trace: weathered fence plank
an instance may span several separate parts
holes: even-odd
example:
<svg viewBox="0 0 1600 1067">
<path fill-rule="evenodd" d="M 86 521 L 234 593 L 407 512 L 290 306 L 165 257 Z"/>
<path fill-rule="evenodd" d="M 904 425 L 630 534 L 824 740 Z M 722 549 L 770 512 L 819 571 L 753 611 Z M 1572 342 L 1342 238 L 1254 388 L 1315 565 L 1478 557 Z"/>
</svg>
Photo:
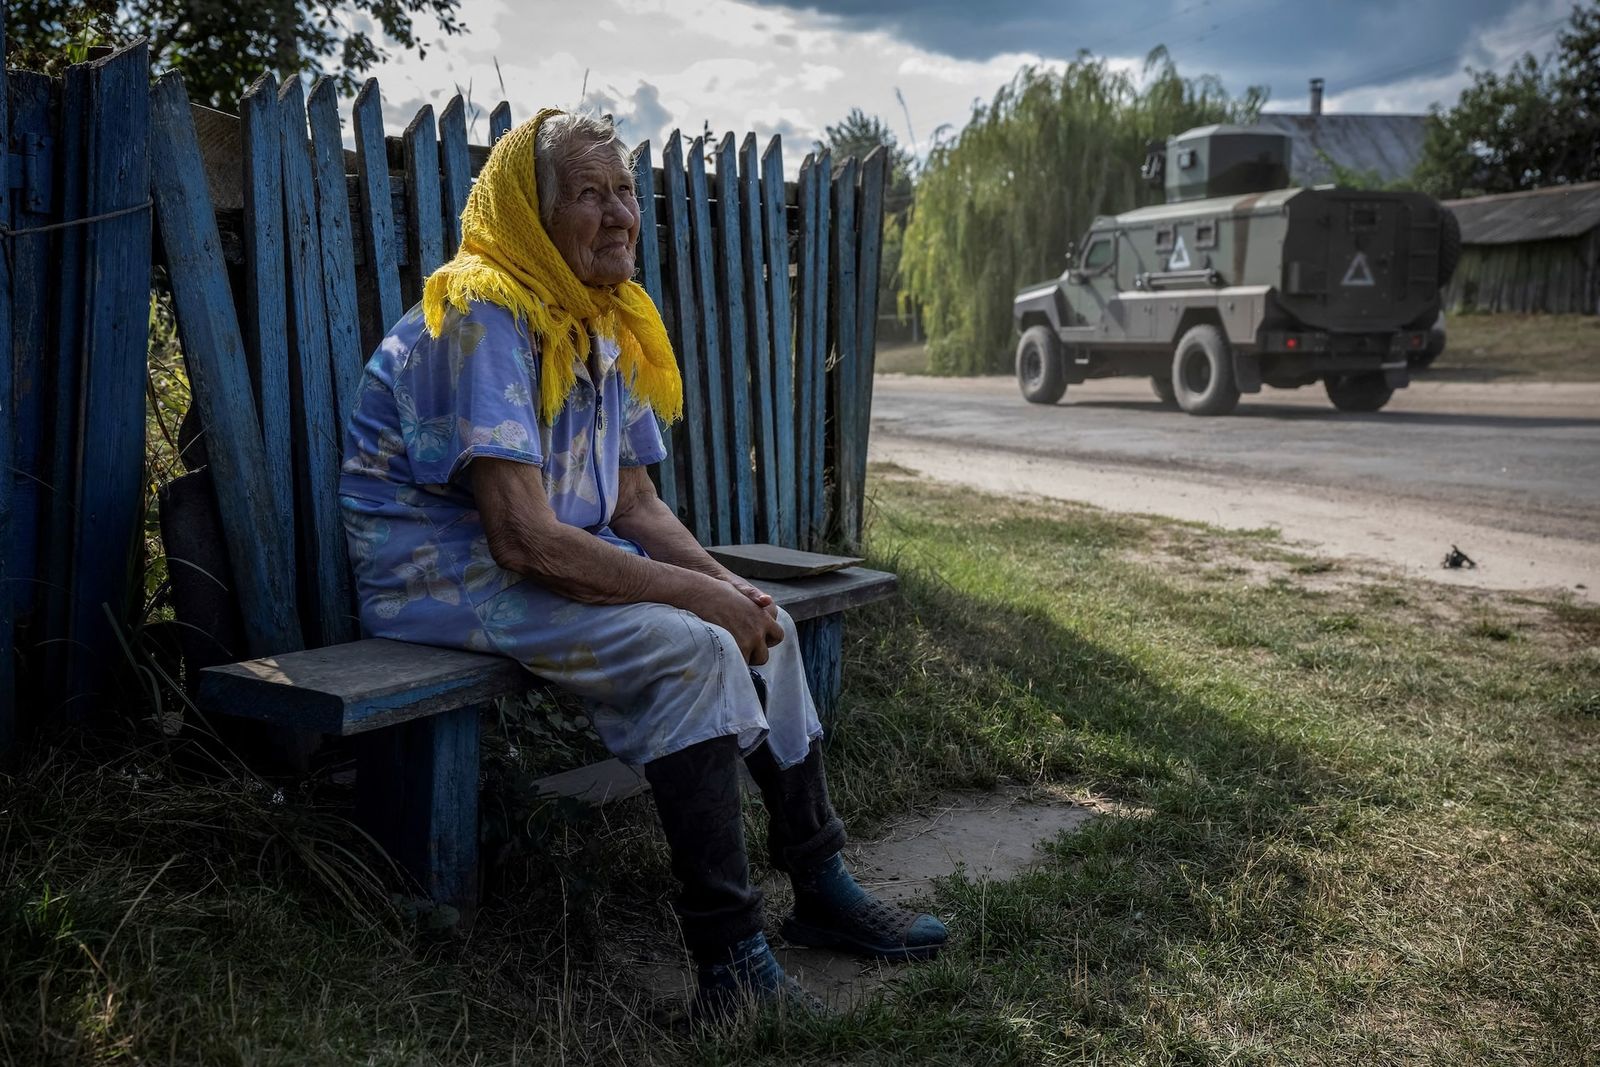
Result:
<svg viewBox="0 0 1600 1067">
<path fill-rule="evenodd" d="M 668 312 L 665 306 L 660 249 L 658 240 L 655 181 L 649 142 L 644 142 L 637 149 L 634 160 L 635 194 L 640 209 L 639 270 L 642 284 L 654 304 L 664 315 Z M 658 492 L 666 506 L 676 513 L 678 509 L 677 467 L 673 450 L 673 434 L 669 431 L 662 433 L 666 453 L 657 470 Z"/>
<path fill-rule="evenodd" d="M 755 404 L 753 421 L 756 491 L 752 494 L 760 540 L 776 545 L 781 537 L 778 515 L 772 358 L 763 232 L 763 208 L 760 184 L 760 165 L 754 133 L 745 136 L 740 152 L 739 203 L 743 221 L 743 238 L 739 255 L 750 316 L 746 357 L 753 381 Z"/>
<path fill-rule="evenodd" d="M 497 142 L 500 137 L 510 130 L 512 125 L 511 111 L 509 101 L 500 101 L 490 114 L 490 146 Z"/>
<path fill-rule="evenodd" d="M 151 184 L 194 400 L 205 426 L 227 428 L 207 435 L 207 450 L 246 632 L 249 655 L 260 656 L 302 648 L 285 548 L 286 526 L 274 511 L 264 471 L 264 457 L 246 361 L 186 93 L 180 75 L 170 73 L 157 81 L 151 96 Z"/>
<path fill-rule="evenodd" d="M 330 644 L 353 639 L 352 600 L 344 536 L 336 499 L 342 439 L 335 406 L 324 299 L 323 259 L 318 231 L 311 148 L 307 134 L 307 118 L 301 82 L 295 78 L 284 85 L 281 95 L 281 152 L 288 255 L 288 284 L 293 346 L 292 375 L 293 391 L 292 436 L 299 459 L 295 466 L 298 555 L 307 568 L 300 581 L 303 631 L 313 644 Z"/>
<path fill-rule="evenodd" d="M 777 498 L 778 543 L 793 548 L 799 547 L 797 492 L 795 409 L 795 342 L 791 304 L 790 260 L 785 209 L 785 189 L 780 138 L 773 137 L 762 157 L 762 209 L 764 246 L 766 253 L 774 384 L 773 395 Z"/>
<path fill-rule="evenodd" d="M 16 524 L 15 483 L 15 442 L 16 422 L 12 349 L 11 279 L 10 256 L 0 256 L 0 544 L 14 546 L 21 531 Z M 13 599 L 12 582 L 22 576 L 12 573 L 14 553 L 8 550 L 0 561 L 0 756 L 10 752 L 18 734 L 15 661 L 14 654 L 16 612 L 12 608 Z M 13 222 L 9 177 L 16 164 L 10 157 L 9 84 L 0 85 L 0 221 L 9 226 Z M 4 17 L 0 15 L 0 79 L 7 79 L 3 64 L 6 42 Z"/>
<path fill-rule="evenodd" d="M 90 147 L 84 205 L 89 216 L 128 211 L 92 224 L 85 236 L 84 267 L 88 281 L 80 314 L 84 323 L 84 374 L 81 386 L 80 462 L 73 569 L 73 594 L 68 686 L 76 712 L 79 696 L 89 696 L 120 648 L 115 628 L 129 619 L 132 568 L 143 514 L 145 404 L 151 217 L 144 205 L 148 198 L 149 64 L 147 48 L 142 42 L 90 64 L 86 139 Z"/>
<path fill-rule="evenodd" d="M 830 196 L 832 166 L 830 152 L 824 148 L 817 161 L 813 179 L 817 233 L 814 249 L 816 260 L 813 266 L 816 289 L 812 310 L 814 320 L 811 338 L 814 349 L 810 356 L 811 392 L 814 406 L 808 416 L 809 438 L 804 447 L 812 458 L 811 481 L 806 496 L 810 508 L 805 548 L 814 548 L 824 541 L 827 521 L 825 430 L 828 411 L 826 386 L 829 256 Z"/>
<path fill-rule="evenodd" d="M 16 190 L 0 188 L 0 203 L 9 202 L 9 220 L 0 208 L 0 219 L 18 231 L 9 239 L 11 367 L 0 369 L 0 377 L 11 372 L 15 407 L 9 407 L 13 395 L 0 388 L 0 410 L 12 412 L 15 433 L 11 463 L 0 463 L 0 477 L 7 481 L 0 494 L 10 491 L 10 532 L 0 534 L 10 550 L 0 568 L 12 577 L 8 586 L 0 579 L 0 611 L 9 603 L 23 654 L 42 639 L 36 608 L 49 591 L 38 582 L 44 555 L 40 542 L 46 495 L 59 466 L 61 478 L 70 477 L 70 467 L 47 454 L 48 417 L 55 377 L 51 350 L 56 282 L 51 254 L 51 233 L 26 231 L 51 224 L 58 217 L 51 163 L 59 114 L 52 101 L 52 81 L 46 76 L 16 69 L 3 75 L 9 84 L 8 98 L 0 107 L 0 139 L 5 139 L 4 115 L 9 115 L 9 139 L 0 146 L 3 155 L 8 142 L 14 154 L 0 170 L 0 178 L 15 176 Z M 10 694 L 0 681 L 0 698 Z"/>
<path fill-rule="evenodd" d="M 45 532 L 43 536 L 45 601 L 39 633 L 44 648 L 41 688 L 53 708 L 67 690 L 72 569 L 76 541 L 77 443 L 80 416 L 79 401 L 83 372 L 83 322 L 81 312 L 86 284 L 83 259 L 86 240 L 85 227 L 70 227 L 58 232 L 56 250 L 58 293 L 52 307 L 57 331 L 53 354 L 55 377 L 49 402 L 49 489 Z M 62 78 L 61 191 L 58 214 L 63 218 L 85 217 L 87 112 L 90 93 L 88 68 L 82 65 L 69 67 Z"/>
<path fill-rule="evenodd" d="M 363 277 L 369 284 L 360 288 L 362 352 L 371 352 L 385 334 L 399 319 L 404 309 L 401 296 L 392 193 L 385 150 L 380 92 L 376 79 L 369 79 L 358 94 L 353 109 L 358 176 L 362 209 L 358 243 L 365 257 Z"/>
<path fill-rule="evenodd" d="M 463 99 L 458 92 L 446 105 L 439 117 L 439 143 L 443 190 L 444 256 L 448 259 L 458 251 L 461 239 L 460 217 L 470 190 L 472 172 Z"/>
<path fill-rule="evenodd" d="M 822 278 L 818 274 L 817 245 L 825 234 L 819 227 L 819 173 L 816 158 L 809 153 L 802 162 L 797 183 L 800 231 L 797 247 L 797 322 L 794 346 L 796 409 L 796 506 L 800 548 L 809 549 L 813 544 L 811 495 L 814 469 L 821 466 L 822 458 L 811 451 L 811 421 L 822 407 L 816 392 L 812 364 L 820 347 L 815 336 L 818 318 L 816 309 L 820 299 Z"/>
<path fill-rule="evenodd" d="M 715 255 L 705 163 L 705 145 L 700 137 L 691 142 L 687 163 L 690 203 L 690 224 L 694 257 L 694 290 L 697 301 L 698 330 L 703 358 L 703 379 L 706 420 L 703 431 L 709 437 L 712 519 L 712 536 L 719 544 L 733 541 L 731 499 L 733 493 L 729 458 L 729 424 L 725 366 L 720 325 L 721 317 L 716 286 Z"/>
<path fill-rule="evenodd" d="M 859 359 L 857 349 L 857 264 L 858 244 L 856 228 L 857 162 L 850 157 L 832 179 L 831 273 L 830 284 L 830 327 L 834 356 L 830 378 L 833 418 L 831 422 L 834 483 L 834 523 L 841 537 L 858 526 L 859 488 L 855 483 L 857 441 L 854 431 L 857 421 L 858 398 L 854 377 Z"/>
<path fill-rule="evenodd" d="M 322 272 L 325 310 L 338 426 L 354 407 L 366 354 L 361 342 L 352 229 L 339 116 L 336 83 L 324 77 L 315 83 L 306 105 L 311 128 L 317 196 L 317 219 L 324 268 Z"/>
<path fill-rule="evenodd" d="M 735 144 L 732 133 L 725 134 L 717 153 L 718 235 L 717 289 L 722 313 L 722 349 L 725 354 L 731 433 L 729 461 L 731 479 L 733 523 L 728 539 L 741 544 L 754 541 L 756 492 L 752 462 L 752 442 L 750 380 L 751 362 L 747 348 L 748 310 L 743 271 L 744 240 Z"/>
<path fill-rule="evenodd" d="M 434 114 L 431 105 L 423 105 L 403 133 L 404 167 L 409 193 L 407 200 L 407 243 L 410 255 L 403 303 L 408 306 L 420 301 L 423 281 L 444 261 L 443 221 L 441 217 L 441 182 L 439 152 L 434 125 Z"/>
<path fill-rule="evenodd" d="M 290 432 L 289 330 L 285 269 L 285 207 L 282 193 L 284 124 L 276 80 L 270 72 L 260 75 L 240 101 L 244 209 L 243 238 L 245 250 L 244 307 L 240 325 L 259 418 L 266 462 L 266 474 L 275 509 L 291 527 L 294 520 L 293 451 Z M 292 557 L 290 583 L 294 583 Z"/>
<path fill-rule="evenodd" d="M 885 199 L 891 172 L 888 151 L 880 145 L 869 154 L 861 167 L 860 202 L 857 220 L 859 238 L 857 282 L 857 364 L 854 377 L 856 420 L 852 430 L 856 442 L 855 467 L 849 474 L 857 501 L 854 526 L 844 530 L 846 544 L 853 549 L 860 544 L 865 514 L 864 497 L 875 355 Z"/>
<path fill-rule="evenodd" d="M 675 130 L 664 146 L 662 164 L 667 245 L 666 276 L 671 295 L 669 325 L 682 370 L 685 418 L 678 432 L 684 448 L 678 453 L 687 465 L 685 489 L 688 526 L 702 544 L 712 544 L 710 489 L 704 394 L 701 384 L 703 367 L 698 336 L 686 179 L 680 135 Z"/>
</svg>

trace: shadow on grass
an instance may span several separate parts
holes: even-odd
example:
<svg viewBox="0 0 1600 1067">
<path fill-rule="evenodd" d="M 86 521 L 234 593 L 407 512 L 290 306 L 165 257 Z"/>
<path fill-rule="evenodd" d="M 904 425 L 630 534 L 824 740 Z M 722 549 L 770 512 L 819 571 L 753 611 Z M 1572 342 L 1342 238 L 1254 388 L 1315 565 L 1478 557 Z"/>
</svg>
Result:
<svg viewBox="0 0 1600 1067">
<path fill-rule="evenodd" d="M 492 772 L 500 864 L 472 936 L 430 930 L 429 916 L 387 906 L 384 894 L 405 891 L 327 802 L 262 794 L 248 783 L 174 780 L 159 758 L 105 764 L 57 762 L 0 783 L 6 821 L 0 857 L 0 1059 L 32 1063 L 164 1058 L 175 1046 L 196 1062 L 360 1060 L 364 1062 L 669 1061 L 1033 1062 L 1064 1050 L 1126 1052 L 1161 1027 L 1161 1001 L 1150 993 L 1176 959 L 1198 954 L 1247 960 L 1305 945 L 1307 877 L 1285 842 L 1316 843 L 1352 795 L 1381 803 L 1381 783 L 1352 781 L 1304 729 L 1279 729 L 1266 695 L 1221 676 L 1206 686 L 1176 686 L 1040 609 L 966 595 L 927 572 L 887 561 L 902 574 L 903 598 L 853 615 L 847 626 L 846 702 L 829 744 L 837 802 L 858 833 L 953 786 L 991 786 L 998 778 L 1062 781 L 1119 799 L 1124 810 L 1056 843 L 1044 868 L 1000 886 L 949 879 L 937 899 L 958 940 L 940 963 L 907 969 L 883 996 L 836 1022 L 758 1019 L 726 1033 L 691 1036 L 663 1028 L 629 968 L 672 941 L 665 860 L 651 815 L 640 805 L 583 814 L 517 801 L 514 777 Z M 1194 1037 L 1161 1035 L 1166 1053 L 1201 1050 Z"/>
<path fill-rule="evenodd" d="M 1033 1062 L 1065 1051 L 1198 1052 L 1205 1042 L 1172 1034 L 1150 1041 L 1164 1009 L 1153 993 L 1176 960 L 1223 956 L 1242 962 L 1307 947 L 1316 924 L 1307 917 L 1308 872 L 1293 850 L 1332 832 L 1348 802 L 1383 803 L 1382 784 L 1360 779 L 1307 737 L 1316 731 L 1273 717 L 1271 696 L 1219 679 L 1204 700 L 1036 609 L 967 596 L 929 573 L 879 559 L 902 574 L 903 600 L 853 616 L 848 624 L 845 710 L 829 745 L 837 798 L 848 822 L 870 823 L 955 787 L 992 785 L 998 778 L 1062 782 L 1121 801 L 1119 811 L 1057 841 L 1042 868 L 998 886 L 954 877 L 941 886 L 939 905 L 952 918 L 956 946 L 938 966 L 910 969 L 884 1001 L 846 1024 L 852 1055 L 899 1053 L 919 1062 Z"/>
</svg>

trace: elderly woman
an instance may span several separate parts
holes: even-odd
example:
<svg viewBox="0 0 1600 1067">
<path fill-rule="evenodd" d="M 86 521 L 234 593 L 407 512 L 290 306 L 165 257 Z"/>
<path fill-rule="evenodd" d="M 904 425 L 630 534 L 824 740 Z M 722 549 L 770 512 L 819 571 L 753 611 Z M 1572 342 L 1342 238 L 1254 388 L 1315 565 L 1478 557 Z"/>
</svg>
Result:
<svg viewBox="0 0 1600 1067">
<path fill-rule="evenodd" d="M 658 421 L 682 417 L 677 363 L 656 308 L 632 278 L 640 223 L 629 157 L 609 122 L 547 110 L 498 140 L 467 201 L 460 254 L 427 279 L 423 302 L 397 323 L 370 360 L 348 430 L 340 495 L 365 629 L 374 636 L 499 653 L 592 702 L 595 727 L 612 753 L 645 769 L 671 850 L 683 937 L 698 965 L 701 1006 L 721 1011 L 742 997 L 806 999 L 774 959 L 763 934 L 762 895 L 750 884 L 737 771 L 741 758 L 758 784 L 770 816 L 769 856 L 794 882 L 795 908 L 782 927 L 788 941 L 894 960 L 930 958 L 947 939 L 939 921 L 883 902 L 860 888 L 840 860 L 845 832 L 829 803 L 816 712 L 805 682 L 794 624 L 772 599 L 714 562 L 657 496 L 645 468 L 665 455 Z"/>
</svg>

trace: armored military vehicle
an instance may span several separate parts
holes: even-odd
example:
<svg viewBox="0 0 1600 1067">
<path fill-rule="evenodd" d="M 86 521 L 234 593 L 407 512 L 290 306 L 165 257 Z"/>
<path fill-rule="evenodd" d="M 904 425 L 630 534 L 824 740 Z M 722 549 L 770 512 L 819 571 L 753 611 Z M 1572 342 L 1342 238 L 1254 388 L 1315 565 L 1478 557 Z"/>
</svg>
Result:
<svg viewBox="0 0 1600 1067">
<path fill-rule="evenodd" d="M 1066 274 L 1017 294 L 1013 312 L 1021 336 L 1015 364 L 1023 396 L 1035 403 L 1054 404 L 1072 382 L 1115 375 L 1149 375 L 1159 398 L 1197 416 L 1232 412 L 1242 393 L 1323 382 L 1333 405 L 1344 411 L 1376 411 L 1442 348 L 1440 292 L 1459 260 L 1459 227 L 1447 209 L 1423 193 L 1289 187 L 1289 141 L 1282 134 L 1218 124 L 1191 130 L 1154 147 L 1141 173 L 1165 187 L 1166 203 L 1097 219 L 1069 257 Z"/>
</svg>

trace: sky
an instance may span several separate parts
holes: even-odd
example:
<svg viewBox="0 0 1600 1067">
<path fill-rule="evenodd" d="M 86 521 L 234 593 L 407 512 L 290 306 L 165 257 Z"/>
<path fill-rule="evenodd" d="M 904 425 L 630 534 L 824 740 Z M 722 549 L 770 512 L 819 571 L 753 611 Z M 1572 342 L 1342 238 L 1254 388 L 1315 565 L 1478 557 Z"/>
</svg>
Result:
<svg viewBox="0 0 1600 1067">
<path fill-rule="evenodd" d="M 486 139 L 487 112 L 498 99 L 508 99 L 518 122 L 543 106 L 587 106 L 615 115 L 628 142 L 661 141 L 671 129 L 783 135 L 791 171 L 805 149 L 855 106 L 883 118 L 920 157 L 938 136 L 950 136 L 1024 64 L 1063 64 L 1083 49 L 1135 73 L 1151 48 L 1164 44 L 1185 76 L 1215 74 L 1235 94 L 1254 84 L 1271 90 L 1267 110 L 1306 111 L 1308 78 L 1324 77 L 1328 112 L 1421 112 L 1437 101 L 1449 105 L 1469 80 L 1466 67 L 1503 69 L 1523 53 L 1548 54 L 1573 0 L 1056 0 L 817 0 L 801 4 L 764 0 L 460 0 L 466 35 L 442 39 L 435 26 L 419 24 L 427 55 L 395 53 L 374 71 L 382 87 L 388 125 L 397 132 L 424 102 L 438 109 L 458 90 L 481 110 L 473 141 Z"/>
</svg>

